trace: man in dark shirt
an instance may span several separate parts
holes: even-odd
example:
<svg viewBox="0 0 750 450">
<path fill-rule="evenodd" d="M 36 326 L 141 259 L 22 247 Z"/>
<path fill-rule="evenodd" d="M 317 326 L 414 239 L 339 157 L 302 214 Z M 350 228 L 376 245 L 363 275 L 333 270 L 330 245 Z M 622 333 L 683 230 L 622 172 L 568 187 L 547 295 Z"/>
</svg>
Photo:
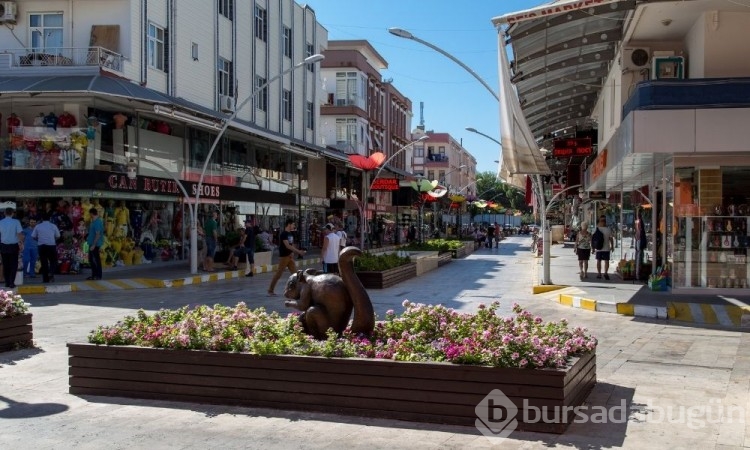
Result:
<svg viewBox="0 0 750 450">
<path fill-rule="evenodd" d="M 256 237 L 254 228 L 250 219 L 245 221 L 245 239 L 244 244 L 247 261 L 246 273 L 245 276 L 250 277 L 254 276 L 254 257 L 255 243 Z"/>
<path fill-rule="evenodd" d="M 495 231 L 495 226 L 492 224 L 490 224 L 487 229 L 486 243 L 486 247 L 488 248 L 492 248 L 493 244 L 494 237 Z"/>
<path fill-rule="evenodd" d="M 279 240 L 279 261 L 277 270 L 275 273 L 268 289 L 268 296 L 276 296 L 274 291 L 276 284 L 282 275 L 285 269 L 289 270 L 290 274 L 296 274 L 297 268 L 292 254 L 303 256 L 306 252 L 297 248 L 294 243 L 294 233 L 296 226 L 294 219 L 287 219 L 285 223 L 284 230 L 280 233 Z"/>
</svg>

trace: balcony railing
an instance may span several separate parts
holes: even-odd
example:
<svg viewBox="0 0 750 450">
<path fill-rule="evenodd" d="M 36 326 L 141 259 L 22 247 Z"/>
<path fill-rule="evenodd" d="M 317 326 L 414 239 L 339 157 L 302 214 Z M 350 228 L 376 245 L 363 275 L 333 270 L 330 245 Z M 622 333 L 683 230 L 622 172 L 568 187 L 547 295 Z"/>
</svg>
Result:
<svg viewBox="0 0 750 450">
<path fill-rule="evenodd" d="M 122 55 L 102 47 L 69 48 L 63 47 L 58 48 L 32 49 L 8 49 L 3 51 L 3 53 L 12 55 L 11 66 L 16 67 L 49 66 L 67 66 L 71 67 L 82 66 L 96 66 L 108 68 L 117 71 L 122 71 L 122 66 L 124 58 Z"/>
</svg>

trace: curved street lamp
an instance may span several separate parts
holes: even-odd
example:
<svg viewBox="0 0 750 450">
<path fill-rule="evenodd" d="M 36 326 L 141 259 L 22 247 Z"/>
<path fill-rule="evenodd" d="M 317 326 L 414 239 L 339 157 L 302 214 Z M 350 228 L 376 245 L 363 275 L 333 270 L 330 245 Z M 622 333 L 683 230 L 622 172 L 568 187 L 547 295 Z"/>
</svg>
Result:
<svg viewBox="0 0 750 450">
<path fill-rule="evenodd" d="M 235 108 L 233 113 L 225 120 L 216 137 L 212 145 L 204 162 L 197 186 L 195 197 L 195 203 L 191 213 L 191 234 L 190 238 L 191 256 L 191 262 L 190 266 L 191 274 L 196 274 L 198 263 L 197 259 L 198 255 L 197 246 L 197 215 L 202 189 L 203 182 L 208 165 L 215 150 L 223 135 L 231 123 L 237 116 L 240 110 L 257 95 L 265 90 L 266 87 L 283 76 L 301 67 L 318 62 L 324 59 L 324 55 L 320 54 L 315 54 L 306 58 L 302 61 L 283 71 L 271 78 L 261 85 L 257 87 Z"/>
</svg>

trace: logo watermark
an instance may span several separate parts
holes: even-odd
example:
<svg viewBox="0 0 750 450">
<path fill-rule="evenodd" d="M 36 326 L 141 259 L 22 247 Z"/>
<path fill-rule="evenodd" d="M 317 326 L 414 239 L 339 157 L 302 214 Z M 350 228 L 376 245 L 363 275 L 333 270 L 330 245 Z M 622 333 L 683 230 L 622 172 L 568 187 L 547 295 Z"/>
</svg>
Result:
<svg viewBox="0 0 750 450">
<path fill-rule="evenodd" d="M 550 406 L 532 406 L 525 398 L 520 409 L 500 389 L 493 389 L 475 408 L 476 418 L 475 426 L 485 436 L 493 440 L 507 438 L 519 426 L 519 420 L 524 424 L 545 423 L 552 424 L 557 423 L 624 424 L 629 421 L 658 424 L 665 423 L 682 424 L 691 429 L 700 429 L 714 424 L 725 423 L 746 423 L 746 412 L 743 407 L 733 404 L 723 404 L 720 399 L 710 398 L 706 404 L 692 405 L 669 405 L 665 406 L 655 405 L 652 400 L 646 400 L 645 404 L 630 403 L 622 398 L 618 404 L 610 405 Z"/>
<path fill-rule="evenodd" d="M 475 412 L 477 416 L 475 423 L 476 428 L 485 436 L 492 439 L 503 439 L 507 437 L 515 430 L 518 425 L 516 418 L 519 411 L 513 402 L 499 389 L 494 389 L 485 397 L 480 402 L 475 408 Z"/>
</svg>

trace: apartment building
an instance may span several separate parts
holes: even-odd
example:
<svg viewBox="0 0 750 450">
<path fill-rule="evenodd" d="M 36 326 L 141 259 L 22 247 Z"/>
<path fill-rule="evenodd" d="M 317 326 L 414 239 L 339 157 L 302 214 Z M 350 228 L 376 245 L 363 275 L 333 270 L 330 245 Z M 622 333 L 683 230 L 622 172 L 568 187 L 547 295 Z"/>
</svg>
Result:
<svg viewBox="0 0 750 450">
<path fill-rule="evenodd" d="M 222 227 L 231 231 L 248 216 L 264 227 L 278 229 L 285 217 L 308 216 L 316 207 L 323 211 L 328 205 L 324 174 L 327 158 L 347 159 L 325 149 L 318 131 L 320 105 L 324 100 L 318 63 L 301 63 L 307 58 L 325 51 L 328 32 L 318 23 L 314 9 L 289 0 L 106 0 L 94 2 L 83 0 L 49 1 L 0 1 L 0 57 L 0 143 L 4 157 L 0 187 L 0 198 L 16 202 L 20 217 L 37 214 L 47 202 L 71 214 L 72 204 L 101 204 L 106 218 L 118 221 L 108 237 L 140 240 L 146 230 L 156 239 L 183 241 L 187 227 L 187 205 L 200 198 L 200 218 L 208 208 L 221 210 Z M 124 208 L 130 213 L 113 219 L 110 205 Z M 226 123 L 226 132 L 216 140 Z"/>
<path fill-rule="evenodd" d="M 327 173 L 334 214 L 342 218 L 347 225 L 349 235 L 356 235 L 362 196 L 367 195 L 365 215 L 369 221 L 383 221 L 392 226 L 399 222 L 401 214 L 409 214 L 410 198 L 407 188 L 399 189 L 399 180 L 409 176 L 410 168 L 404 148 L 419 145 L 410 143 L 410 131 L 412 115 L 412 102 L 396 88 L 392 80 L 382 78 L 380 71 L 387 68 L 387 62 L 368 41 L 360 40 L 333 40 L 328 42 L 324 60 L 321 64 L 321 73 L 327 93 L 326 101 L 321 107 L 321 123 L 319 132 L 326 146 L 349 155 L 355 154 L 368 156 L 374 152 L 383 152 L 387 158 L 384 170 L 380 171 L 377 183 L 373 183 L 376 174 L 358 170 L 350 165 L 330 162 Z M 371 228 L 377 228 L 377 224 L 371 222 Z"/>
<path fill-rule="evenodd" d="M 637 266 L 645 267 L 645 275 L 666 267 L 674 294 L 690 294 L 703 291 L 735 296 L 749 291 L 750 279 L 747 256 L 750 245 L 750 147 L 743 131 L 750 118 L 750 60 L 744 56 L 750 51 L 750 12 L 745 4 L 717 0 L 659 1 L 604 1 L 567 3 L 564 8 L 541 7 L 492 19 L 500 28 L 500 45 L 510 42 L 513 51 L 512 78 L 526 121 L 540 144 L 552 150 L 552 156 L 579 173 L 585 204 L 580 215 L 590 223 L 602 212 L 617 224 L 619 245 L 632 246 Z M 595 141 L 576 149 L 577 131 L 588 128 L 596 131 Z M 574 145 L 563 146 L 564 152 L 555 152 L 557 141 L 571 138 Z M 634 277 L 643 277 L 643 271 L 637 270 Z"/>
</svg>

